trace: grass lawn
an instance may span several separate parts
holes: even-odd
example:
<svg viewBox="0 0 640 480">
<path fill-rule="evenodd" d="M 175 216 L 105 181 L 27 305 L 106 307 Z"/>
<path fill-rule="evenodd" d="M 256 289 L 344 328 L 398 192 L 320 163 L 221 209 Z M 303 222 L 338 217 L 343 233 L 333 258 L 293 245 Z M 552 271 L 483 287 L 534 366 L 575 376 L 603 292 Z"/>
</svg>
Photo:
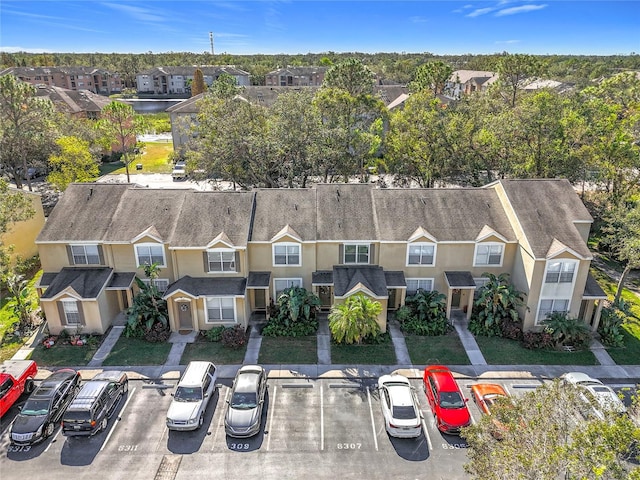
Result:
<svg viewBox="0 0 640 480">
<path fill-rule="evenodd" d="M 181 364 L 185 365 L 192 361 L 203 360 L 212 362 L 217 365 L 234 364 L 242 364 L 246 351 L 246 345 L 238 349 L 233 349 L 225 347 L 222 342 L 196 341 L 197 342 L 187 344 L 184 352 L 181 358 Z"/>
<path fill-rule="evenodd" d="M 343 345 L 331 344 L 331 360 L 333 364 L 338 364 L 351 365 L 355 364 L 374 365 L 392 365 L 397 363 L 393 343 L 390 341 L 387 343 L 372 345 Z"/>
<path fill-rule="evenodd" d="M 171 348 L 172 344 L 166 342 L 160 343 L 151 343 L 141 339 L 128 338 L 122 335 L 112 350 L 103 363 L 106 366 L 124 366 L 147 365 L 159 365 L 164 364 Z"/>
<path fill-rule="evenodd" d="M 485 358 L 488 364 L 495 365 L 600 365 L 591 351 L 564 352 L 560 351 L 538 350 L 530 350 L 523 347 L 519 341 L 501 338 L 477 336 L 475 338 L 481 351 Z"/>
<path fill-rule="evenodd" d="M 262 340 L 258 362 L 261 364 L 317 364 L 317 337 L 314 335 L 305 337 L 275 337 L 263 336 Z"/>
<path fill-rule="evenodd" d="M 59 341 L 52 348 L 45 348 L 41 343 L 36 347 L 30 358 L 35 361 L 40 366 L 82 366 L 87 365 L 94 355 L 97 350 L 99 345 L 94 345 L 76 346 L 69 344 L 64 344 Z"/>
<path fill-rule="evenodd" d="M 409 335 L 405 336 L 405 341 L 413 364 L 418 365 L 422 364 L 426 365 L 431 364 L 456 365 L 468 365 L 470 362 L 456 332 L 450 332 L 449 334 L 440 336 L 421 336 Z"/>
<path fill-rule="evenodd" d="M 170 153 L 173 152 L 173 146 L 171 142 L 145 142 L 145 146 L 142 154 L 133 160 L 129 166 L 129 172 L 131 175 L 147 173 L 171 173 L 173 167 L 169 163 L 168 158 Z M 124 165 L 120 162 L 116 162 L 111 164 L 102 164 L 100 167 L 100 175 L 111 174 L 122 174 L 126 173 Z M 136 164 L 143 164 L 142 170 L 136 170 Z"/>
<path fill-rule="evenodd" d="M 13 335 L 13 325 L 18 320 L 9 306 L 9 299 L 4 296 L 0 302 L 0 362 L 11 358 L 20 348 L 23 344 L 25 339 Z M 29 294 L 28 299 L 37 305 L 38 298 L 34 286 L 43 273 L 40 269 L 28 283 Z"/>
</svg>

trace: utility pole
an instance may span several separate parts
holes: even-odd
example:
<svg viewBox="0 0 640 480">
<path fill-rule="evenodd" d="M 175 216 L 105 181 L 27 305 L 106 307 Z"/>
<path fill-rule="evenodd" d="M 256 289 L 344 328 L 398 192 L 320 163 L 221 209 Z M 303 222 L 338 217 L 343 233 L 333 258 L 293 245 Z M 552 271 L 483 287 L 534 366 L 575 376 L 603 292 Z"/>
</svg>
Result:
<svg viewBox="0 0 640 480">
<path fill-rule="evenodd" d="M 211 32 L 209 32 L 210 44 L 211 51 L 211 55 L 214 55 L 214 40 L 213 33 Z"/>
</svg>

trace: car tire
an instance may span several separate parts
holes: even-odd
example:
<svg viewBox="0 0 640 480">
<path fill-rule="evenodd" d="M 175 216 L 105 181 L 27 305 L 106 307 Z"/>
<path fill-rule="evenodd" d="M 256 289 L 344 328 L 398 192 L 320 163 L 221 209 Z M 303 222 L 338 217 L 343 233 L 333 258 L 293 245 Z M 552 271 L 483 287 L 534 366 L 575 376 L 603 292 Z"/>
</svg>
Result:
<svg viewBox="0 0 640 480">
<path fill-rule="evenodd" d="M 50 437 L 53 433 L 55 428 L 53 423 L 48 423 L 44 429 L 44 438 L 46 438 Z"/>
<path fill-rule="evenodd" d="M 34 391 L 35 387 L 35 383 L 33 379 L 32 378 L 28 378 L 25 382 L 25 386 L 24 390 L 27 394 L 31 394 Z"/>
<path fill-rule="evenodd" d="M 199 417 L 198 424 L 198 428 L 201 428 L 204 422 L 204 413 L 201 413 Z"/>
<path fill-rule="evenodd" d="M 105 417 L 102 421 L 100 425 L 100 427 L 99 431 L 105 431 L 107 428 L 108 423 L 108 419 Z"/>
</svg>

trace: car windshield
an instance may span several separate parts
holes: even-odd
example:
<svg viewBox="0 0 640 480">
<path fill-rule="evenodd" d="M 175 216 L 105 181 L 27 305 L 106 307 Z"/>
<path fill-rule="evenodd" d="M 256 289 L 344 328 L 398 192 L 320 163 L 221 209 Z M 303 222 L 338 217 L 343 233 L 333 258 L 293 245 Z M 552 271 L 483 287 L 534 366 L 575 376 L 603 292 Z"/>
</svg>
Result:
<svg viewBox="0 0 640 480">
<path fill-rule="evenodd" d="M 251 409 L 256 407 L 257 403 L 256 394 L 252 392 L 243 393 L 235 392 L 232 396 L 230 404 L 232 408 L 241 409 Z"/>
<path fill-rule="evenodd" d="M 21 411 L 21 415 L 31 416 L 46 415 L 49 410 L 49 400 L 31 400 L 27 401 Z"/>
<path fill-rule="evenodd" d="M 393 406 L 393 418 L 401 420 L 410 420 L 416 418 L 416 414 L 414 408 L 411 406 Z"/>
<path fill-rule="evenodd" d="M 202 400 L 203 396 L 201 387 L 178 387 L 174 395 L 174 399 L 178 401 L 185 402 L 196 402 Z"/>
<path fill-rule="evenodd" d="M 440 392 L 440 400 L 439 404 L 441 408 L 448 409 L 452 409 L 461 408 L 464 406 L 464 402 L 461 396 L 458 392 Z"/>
</svg>

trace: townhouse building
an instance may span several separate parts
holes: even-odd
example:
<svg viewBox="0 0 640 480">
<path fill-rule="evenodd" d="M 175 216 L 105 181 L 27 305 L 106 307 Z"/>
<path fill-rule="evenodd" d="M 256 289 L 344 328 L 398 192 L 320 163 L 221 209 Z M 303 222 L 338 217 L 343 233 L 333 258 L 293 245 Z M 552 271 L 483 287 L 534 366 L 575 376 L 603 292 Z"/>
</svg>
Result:
<svg viewBox="0 0 640 480">
<path fill-rule="evenodd" d="M 237 85 L 242 86 L 246 86 L 250 85 L 250 74 L 233 66 L 165 66 L 153 68 L 136 74 L 136 83 L 138 93 L 145 94 L 168 95 L 180 95 L 191 94 L 190 85 L 193 80 L 196 69 L 200 69 L 203 73 L 204 81 L 207 86 L 211 86 L 222 74 L 227 74 L 235 78 Z"/>
<path fill-rule="evenodd" d="M 87 90 L 100 95 L 108 95 L 122 92 L 124 87 L 124 83 L 119 74 L 102 69 L 91 67 L 10 67 L 0 72 L 0 75 L 12 74 L 21 80 L 34 85 L 41 85 L 57 87 L 76 91 Z"/>
<path fill-rule="evenodd" d="M 93 119 L 99 119 L 103 108 L 112 102 L 110 98 L 92 92 L 88 90 L 71 90 L 55 86 L 37 85 L 36 96 L 50 99 L 58 111 L 75 117 Z"/>
<path fill-rule="evenodd" d="M 325 73 L 329 69 L 326 67 L 318 67 L 314 66 L 296 67 L 288 66 L 284 68 L 280 68 L 270 72 L 265 75 L 265 86 L 284 87 L 321 86 L 324 80 Z"/>
<path fill-rule="evenodd" d="M 457 70 L 452 73 L 445 85 L 444 91 L 447 96 L 453 99 L 459 99 L 464 95 L 468 95 L 477 92 L 483 91 L 498 80 L 498 74 L 494 72 L 484 71 L 462 70 Z"/>
<path fill-rule="evenodd" d="M 385 331 L 388 312 L 394 310 L 419 289 L 436 290 L 446 295 L 448 318 L 454 310 L 463 310 L 469 318 L 475 293 L 487 280 L 487 274 L 508 273 L 515 286 L 525 293 L 525 305 L 520 312 L 525 330 L 537 329 L 550 311 L 560 311 L 579 318 L 596 329 L 605 294 L 588 272 L 592 256 L 586 244 L 592 218 L 567 180 L 501 180 L 481 188 L 415 189 L 382 189 L 369 184 L 321 184 L 305 189 L 259 189 L 244 192 L 150 189 L 131 184 L 70 184 L 36 240 L 44 273 L 37 287 L 50 332 L 79 328 L 86 332 L 104 333 L 116 316 L 130 305 L 136 290 L 134 276 L 144 279 L 143 265 L 157 263 L 161 268 L 156 284 L 167 300 L 171 330 L 203 330 L 222 325 L 248 325 L 253 317 L 268 315 L 268 307 L 286 287 L 300 286 L 317 294 L 325 311 L 359 292 L 381 303 L 380 326 Z"/>
</svg>

